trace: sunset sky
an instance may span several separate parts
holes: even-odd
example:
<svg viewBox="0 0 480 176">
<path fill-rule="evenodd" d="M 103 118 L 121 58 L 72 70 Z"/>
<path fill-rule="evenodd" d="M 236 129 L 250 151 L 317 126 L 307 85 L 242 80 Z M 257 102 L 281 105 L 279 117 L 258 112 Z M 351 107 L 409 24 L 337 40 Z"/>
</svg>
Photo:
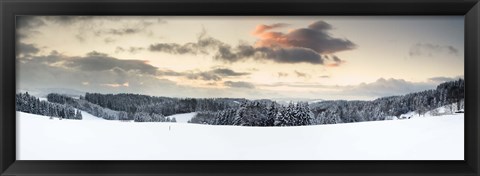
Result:
<svg viewBox="0 0 480 176">
<path fill-rule="evenodd" d="M 132 93 L 176 97 L 234 97 L 254 99 L 271 98 L 287 98 L 367 100 L 384 96 L 399 95 L 433 88 L 441 82 L 464 77 L 464 16 L 365 17 L 331 16 L 297 17 L 206 17 L 168 16 L 150 17 L 38 16 L 17 17 L 17 88 L 24 90 L 43 88 L 64 88 L 87 92 L 114 93 Z"/>
</svg>

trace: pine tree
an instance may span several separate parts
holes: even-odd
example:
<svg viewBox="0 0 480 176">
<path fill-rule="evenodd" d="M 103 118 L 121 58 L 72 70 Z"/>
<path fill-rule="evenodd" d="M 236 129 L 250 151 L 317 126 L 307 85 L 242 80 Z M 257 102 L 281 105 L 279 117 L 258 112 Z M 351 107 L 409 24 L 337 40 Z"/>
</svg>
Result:
<svg viewBox="0 0 480 176">
<path fill-rule="evenodd" d="M 278 110 L 277 109 L 275 101 L 274 103 L 273 101 L 267 109 L 267 117 L 266 126 L 274 126 L 276 115 Z"/>
<path fill-rule="evenodd" d="M 81 111 L 77 110 L 76 109 L 75 119 L 80 119 L 81 121 L 82 117 Z"/>
</svg>

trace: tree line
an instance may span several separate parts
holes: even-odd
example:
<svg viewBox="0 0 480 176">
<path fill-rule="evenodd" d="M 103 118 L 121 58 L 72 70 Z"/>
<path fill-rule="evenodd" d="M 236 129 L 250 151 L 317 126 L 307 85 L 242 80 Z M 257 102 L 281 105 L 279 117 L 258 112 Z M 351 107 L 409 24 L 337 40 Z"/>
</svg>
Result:
<svg viewBox="0 0 480 176">
<path fill-rule="evenodd" d="M 343 100 L 325 101 L 309 104 L 305 102 L 291 103 L 285 106 L 272 101 L 244 101 L 239 108 L 230 109 L 214 112 L 210 111 L 198 112 L 196 116 L 188 122 L 193 123 L 220 125 L 262 126 L 296 126 L 318 124 L 330 124 L 385 120 L 390 119 L 393 117 L 399 118 L 403 114 L 414 111 L 421 115 L 440 107 L 453 105 L 452 113 L 464 108 L 464 79 L 447 82 L 438 85 L 436 89 L 407 94 L 402 96 L 394 96 L 378 98 L 372 101 L 349 101 Z"/>
<path fill-rule="evenodd" d="M 176 122 L 176 119 L 174 118 L 165 117 L 163 114 L 156 113 L 152 113 L 140 111 L 130 112 L 113 110 L 87 101 L 84 97 L 80 97 L 80 99 L 75 99 L 71 97 L 64 95 L 53 93 L 47 94 L 47 99 L 49 102 L 53 102 L 66 105 L 71 106 L 89 113 L 95 116 L 108 120 L 118 120 L 125 121 L 132 120 L 136 122 Z"/>
<path fill-rule="evenodd" d="M 312 111 L 316 118 L 318 124 L 330 124 L 369 121 L 385 120 L 390 117 L 400 118 L 400 115 L 414 111 L 422 115 L 423 115 L 427 112 L 443 106 L 455 105 L 457 109 L 451 110 L 454 112 L 464 108 L 464 94 L 465 84 L 463 79 L 458 80 L 442 83 L 435 88 L 437 89 L 423 91 L 399 96 L 384 97 L 376 99 L 372 101 L 347 101 L 343 100 L 329 101 L 325 101 L 312 104 Z"/>
<path fill-rule="evenodd" d="M 451 111 L 457 111 L 464 108 L 464 92 L 465 84 L 463 79 L 447 82 L 438 85 L 435 89 L 412 93 L 400 96 L 383 97 L 370 101 L 349 101 L 343 100 L 325 101 L 313 103 L 301 102 L 284 105 L 270 100 L 250 100 L 238 98 L 177 98 L 161 97 L 133 94 L 110 94 L 88 93 L 78 99 L 63 95 L 53 93 L 47 95 L 48 101 L 55 104 L 51 106 L 58 106 L 65 107 L 62 112 L 55 112 L 71 117 L 71 110 L 64 109 L 75 108 L 90 113 L 95 116 L 110 120 L 132 120 L 136 122 L 173 122 L 177 120 L 166 117 L 174 114 L 183 113 L 198 112 L 189 122 L 193 123 L 220 125 L 259 126 L 295 126 L 319 124 L 329 124 L 384 120 L 414 111 L 422 115 L 439 107 L 454 104 L 456 108 Z M 29 95 L 17 94 L 17 103 L 22 111 L 43 114 L 45 107 L 47 102 L 42 103 L 37 99 L 30 100 Z"/>
<path fill-rule="evenodd" d="M 313 116 L 309 108 L 309 104 L 305 102 L 300 102 L 295 104 L 291 103 L 285 106 L 275 102 L 261 101 L 243 101 L 239 108 L 233 109 L 235 108 L 214 112 L 209 111 L 203 112 L 198 112 L 196 116 L 191 119 L 188 123 L 195 123 L 217 125 L 226 125 L 249 126 L 294 126 L 311 125 L 315 123 Z"/>
<path fill-rule="evenodd" d="M 26 92 L 27 93 L 16 93 L 16 111 L 24 112 L 34 114 L 52 117 L 57 117 L 63 119 L 72 119 L 81 120 L 82 116 L 81 112 L 73 107 L 68 105 L 48 102 L 35 97 L 30 95 Z"/>
<path fill-rule="evenodd" d="M 106 108 L 117 111 L 122 111 L 127 113 L 130 119 L 133 119 L 135 113 L 161 114 L 161 115 L 168 116 L 181 113 L 186 113 L 204 111 L 211 111 L 215 112 L 231 108 L 239 108 L 239 101 L 244 101 L 245 99 L 214 98 L 180 98 L 160 97 L 135 94 L 108 94 L 90 93 L 86 93 L 84 97 L 79 98 L 100 106 Z"/>
</svg>

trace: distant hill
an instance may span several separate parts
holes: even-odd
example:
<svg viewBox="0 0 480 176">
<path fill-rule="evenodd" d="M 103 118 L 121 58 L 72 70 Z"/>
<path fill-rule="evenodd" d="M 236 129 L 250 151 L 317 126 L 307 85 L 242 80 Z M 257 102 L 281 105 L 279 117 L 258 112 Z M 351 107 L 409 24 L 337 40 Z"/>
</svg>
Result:
<svg viewBox="0 0 480 176">
<path fill-rule="evenodd" d="M 23 93 L 27 92 L 31 95 L 33 96 L 45 98 L 48 94 L 53 93 L 55 93 L 68 96 L 71 97 L 77 97 L 84 96 L 86 92 L 73 89 L 63 88 L 34 88 L 32 89 L 19 89 L 18 88 L 17 93 Z"/>
<path fill-rule="evenodd" d="M 219 125 L 264 126 L 293 126 L 323 124 L 329 124 L 386 120 L 396 117 L 401 119 L 403 114 L 415 113 L 421 116 L 435 109 L 446 106 L 452 107 L 451 112 L 455 112 L 464 110 L 465 84 L 464 79 L 460 79 L 439 84 L 435 89 L 395 96 L 384 97 L 369 101 L 360 101 L 308 99 L 268 99 L 250 100 L 242 98 L 183 98 L 161 97 L 128 93 L 114 94 L 87 93 L 83 94 L 79 91 L 68 89 L 39 89 L 38 93 L 55 92 L 47 95 L 47 101 L 73 107 L 87 112 L 102 118 L 112 120 L 133 120 L 139 122 L 158 122 L 169 121 L 163 117 L 178 114 L 198 112 L 191 120 L 192 123 Z"/>
</svg>

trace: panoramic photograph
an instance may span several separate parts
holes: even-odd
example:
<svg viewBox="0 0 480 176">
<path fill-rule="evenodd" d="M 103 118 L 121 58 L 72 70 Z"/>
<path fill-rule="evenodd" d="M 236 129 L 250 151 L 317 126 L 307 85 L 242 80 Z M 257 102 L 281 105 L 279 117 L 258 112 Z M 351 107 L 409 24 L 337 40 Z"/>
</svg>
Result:
<svg viewBox="0 0 480 176">
<path fill-rule="evenodd" d="M 464 16 L 214 16 L 16 16 L 16 126 L 17 160 L 464 160 L 464 115 L 465 111 L 464 50 Z"/>
</svg>

